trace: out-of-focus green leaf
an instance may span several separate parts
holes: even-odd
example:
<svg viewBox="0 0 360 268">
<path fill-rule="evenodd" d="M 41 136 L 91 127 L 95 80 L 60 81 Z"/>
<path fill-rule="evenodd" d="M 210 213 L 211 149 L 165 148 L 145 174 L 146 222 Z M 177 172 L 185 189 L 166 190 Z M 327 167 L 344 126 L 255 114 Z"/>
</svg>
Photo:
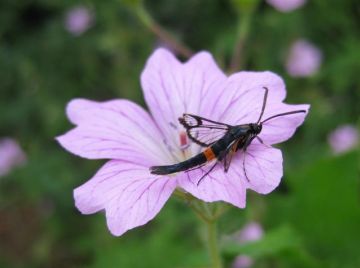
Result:
<svg viewBox="0 0 360 268">
<path fill-rule="evenodd" d="M 360 233 L 358 229 L 360 225 L 359 178 L 359 173 L 357 163 L 357 155 L 355 152 L 332 158 L 316 161 L 308 168 L 303 171 L 299 171 L 287 174 L 286 181 L 289 185 L 289 194 L 282 196 L 274 196 L 269 202 L 269 209 L 267 212 L 267 222 L 275 225 L 287 222 L 299 233 L 307 249 L 318 259 L 327 264 L 335 265 L 335 267 L 356 267 L 360 265 L 360 257 L 358 249 L 358 244 L 360 240 Z"/>
<path fill-rule="evenodd" d="M 224 245 L 223 250 L 224 254 L 232 256 L 236 256 L 242 254 L 257 258 L 262 257 L 274 255 L 278 254 L 286 250 L 292 250 L 301 248 L 301 242 L 298 235 L 288 226 L 284 226 L 267 232 L 262 239 L 255 241 L 249 242 L 242 244 L 234 242 Z"/>
</svg>

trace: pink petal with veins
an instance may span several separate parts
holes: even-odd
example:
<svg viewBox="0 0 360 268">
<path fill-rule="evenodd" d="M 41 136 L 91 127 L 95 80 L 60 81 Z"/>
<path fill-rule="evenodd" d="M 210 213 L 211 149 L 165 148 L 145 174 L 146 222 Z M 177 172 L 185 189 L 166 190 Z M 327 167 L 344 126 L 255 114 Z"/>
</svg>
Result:
<svg viewBox="0 0 360 268">
<path fill-rule="evenodd" d="M 279 184 L 283 175 L 283 166 L 282 164 L 283 160 L 281 150 L 272 147 L 268 147 L 254 141 L 248 148 L 246 152 L 241 154 L 236 158 L 237 162 L 234 161 L 233 169 L 237 171 L 239 175 L 239 177 L 246 181 L 247 187 L 259 193 L 264 194 L 269 193 L 275 189 Z M 241 160 L 241 164 L 239 163 Z"/>
<path fill-rule="evenodd" d="M 282 102 L 285 98 L 286 94 L 285 85 L 282 79 L 277 75 L 271 72 L 266 71 L 264 72 L 248 72 L 244 71 L 231 75 L 224 86 L 223 95 L 218 99 L 217 107 L 224 108 L 219 119 L 223 122 L 233 125 L 247 123 L 254 123 L 259 119 L 264 96 L 264 87 L 266 87 L 269 91 L 267 103 L 269 104 Z"/>
<path fill-rule="evenodd" d="M 170 155 L 164 144 L 161 142 L 163 138 L 150 117 L 141 107 L 129 101 L 123 100 L 110 101 L 101 103 L 81 99 L 73 100 L 68 106 L 67 112 L 71 121 L 79 125 L 57 139 L 62 146 L 74 154 L 87 158 L 94 159 L 114 159 L 133 160 L 146 165 L 154 164 L 160 161 L 168 161 Z"/>
<path fill-rule="evenodd" d="M 77 208 L 84 214 L 90 214 L 105 209 L 108 226 L 112 234 L 119 236 L 128 230 L 145 224 L 156 216 L 176 187 L 176 178 L 160 177 L 149 174 L 148 168 L 130 162 L 111 160 L 102 167 L 92 179 L 74 190 L 74 196 Z"/>
<path fill-rule="evenodd" d="M 285 115 L 271 119 L 263 124 L 262 132 L 258 136 L 268 145 L 277 144 L 283 142 L 287 140 L 293 136 L 296 130 L 304 121 L 306 116 L 307 116 L 310 105 L 305 104 L 299 105 L 292 105 L 281 103 L 279 104 L 269 105 L 263 116 L 263 120 L 277 114 L 284 113 L 292 111 L 303 110 L 307 112 L 303 113 L 298 113 L 289 115 Z"/>
<path fill-rule="evenodd" d="M 206 52 L 201 52 L 193 56 L 188 62 L 184 63 L 179 62 L 171 53 L 164 49 L 157 49 L 148 60 L 141 76 L 141 82 L 145 99 L 152 115 L 160 129 L 163 135 L 174 150 L 178 150 L 180 146 L 179 133 L 184 128 L 179 124 L 178 119 L 185 113 L 191 113 L 204 116 L 211 116 L 209 108 L 213 108 L 218 98 L 222 93 L 219 89 L 225 80 L 225 76 L 217 66 L 210 54 Z"/>
<path fill-rule="evenodd" d="M 211 168 L 214 163 L 210 163 L 204 168 L 183 173 L 178 179 L 179 185 L 194 196 L 207 202 L 224 201 L 232 204 L 237 207 L 244 208 L 246 203 L 246 183 L 240 179 L 235 170 L 231 167 L 227 173 L 223 172 L 223 167 L 220 162 L 217 167 L 199 182 L 203 175 Z"/>
<path fill-rule="evenodd" d="M 227 83 L 225 91 L 230 97 L 225 103 L 220 100 L 221 106 L 227 107 L 222 117 L 222 122 L 234 125 L 256 123 L 260 116 L 264 100 L 265 88 L 269 89 L 266 106 L 261 121 L 265 120 L 271 116 L 282 113 L 298 110 L 304 110 L 307 112 L 296 114 L 283 116 L 272 119 L 264 123 L 262 131 L 259 135 L 266 144 L 270 145 L 282 142 L 290 138 L 294 133 L 297 127 L 301 125 L 306 117 L 309 105 L 289 105 L 282 102 L 286 94 L 284 82 L 280 77 L 270 72 L 241 72 L 230 77 Z"/>
</svg>

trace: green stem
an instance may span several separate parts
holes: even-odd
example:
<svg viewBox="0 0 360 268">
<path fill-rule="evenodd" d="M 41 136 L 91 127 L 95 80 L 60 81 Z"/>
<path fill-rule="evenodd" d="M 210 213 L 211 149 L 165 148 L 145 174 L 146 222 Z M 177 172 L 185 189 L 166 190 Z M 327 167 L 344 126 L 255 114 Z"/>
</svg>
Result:
<svg viewBox="0 0 360 268">
<path fill-rule="evenodd" d="M 223 268 L 222 263 L 221 256 L 218 245 L 217 222 L 220 215 L 214 209 L 214 204 L 211 204 L 197 200 L 190 203 L 191 207 L 200 218 L 205 224 L 207 229 L 207 245 L 209 256 L 211 260 L 211 268 Z"/>
<path fill-rule="evenodd" d="M 145 26 L 151 30 L 157 37 L 165 43 L 173 50 L 177 53 L 187 58 L 191 57 L 193 53 L 191 49 L 186 46 L 179 41 L 172 35 L 160 26 L 150 15 L 146 10 L 142 4 L 138 6 L 137 5 L 136 9 L 136 13 Z"/>
<path fill-rule="evenodd" d="M 211 259 L 212 268 L 223 268 L 222 263 L 220 251 L 218 245 L 217 221 L 223 213 L 225 213 L 228 208 L 228 206 L 222 203 L 218 204 L 213 204 L 204 202 L 195 198 L 188 194 L 183 192 L 180 190 L 175 190 L 175 196 L 187 202 L 189 206 L 195 213 L 201 221 L 201 222 L 205 223 L 207 230 L 207 244 L 210 259 Z"/>
<path fill-rule="evenodd" d="M 211 219 L 206 215 L 204 215 L 203 210 L 200 208 L 199 207 L 197 203 L 195 202 L 197 201 L 193 201 L 189 202 L 190 209 L 191 207 L 195 213 L 199 218 L 201 220 L 205 223 L 207 224 L 207 223 L 211 221 Z"/>
<path fill-rule="evenodd" d="M 237 32 L 236 36 L 237 36 L 233 54 L 230 65 L 230 73 L 235 72 L 242 68 L 242 67 L 244 60 L 244 54 L 243 52 L 250 28 L 252 13 L 254 12 L 246 12 L 241 15 L 239 19 L 238 18 Z"/>
<path fill-rule="evenodd" d="M 222 268 L 222 263 L 219 249 L 218 244 L 217 230 L 217 226 L 216 221 L 210 221 L 208 222 L 207 223 L 207 231 L 208 247 L 209 253 L 211 260 L 212 264 L 212 268 Z"/>
</svg>

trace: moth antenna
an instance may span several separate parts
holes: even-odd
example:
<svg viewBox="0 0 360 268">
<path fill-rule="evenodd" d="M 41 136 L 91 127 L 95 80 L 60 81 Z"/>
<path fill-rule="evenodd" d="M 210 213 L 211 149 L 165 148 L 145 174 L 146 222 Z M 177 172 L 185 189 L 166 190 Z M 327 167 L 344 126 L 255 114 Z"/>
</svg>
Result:
<svg viewBox="0 0 360 268">
<path fill-rule="evenodd" d="M 262 125 L 263 123 L 268 121 L 274 118 L 287 115 L 299 113 L 306 113 L 306 110 L 294 110 L 296 111 L 292 111 L 278 114 L 270 117 L 261 122 Z"/>
<path fill-rule="evenodd" d="M 267 101 L 268 93 L 268 89 L 267 87 L 263 87 L 265 90 L 263 101 L 263 103 L 261 111 L 259 118 L 257 122 L 257 124 L 260 122 L 264 113 Z"/>
</svg>

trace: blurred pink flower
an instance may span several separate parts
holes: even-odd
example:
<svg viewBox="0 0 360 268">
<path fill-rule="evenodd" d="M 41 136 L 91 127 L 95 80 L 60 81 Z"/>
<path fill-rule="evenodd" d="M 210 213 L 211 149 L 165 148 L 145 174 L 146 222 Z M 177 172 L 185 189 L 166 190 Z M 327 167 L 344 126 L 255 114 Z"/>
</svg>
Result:
<svg viewBox="0 0 360 268">
<path fill-rule="evenodd" d="M 14 139 L 8 138 L 2 138 L 4 139 L 0 139 L 0 176 L 4 176 L 8 174 L 13 168 L 23 165 L 26 161 L 26 157 L 24 152 L 22 150 L 19 145 Z"/>
<path fill-rule="evenodd" d="M 266 0 L 268 4 L 272 6 L 276 9 L 282 12 L 289 12 L 294 10 L 304 5 L 306 1 L 307 0 Z"/>
<path fill-rule="evenodd" d="M 261 239 L 263 235 L 263 230 L 260 224 L 256 222 L 251 222 L 247 224 L 247 225 L 243 227 L 238 236 L 238 241 L 241 243 L 243 243 L 251 241 L 255 241 Z"/>
<path fill-rule="evenodd" d="M 87 7 L 83 6 L 77 6 L 68 11 L 66 15 L 65 22 L 65 28 L 71 33 L 76 36 L 80 35 L 84 32 L 90 28 L 94 20 L 94 18 L 93 14 Z"/>
<path fill-rule="evenodd" d="M 296 77 L 307 77 L 312 75 L 317 72 L 320 67 L 322 60 L 322 54 L 320 50 L 312 44 L 305 40 L 301 39 L 293 43 L 290 49 L 290 51 L 287 59 L 286 66 L 287 71 L 291 76 Z"/>
<path fill-rule="evenodd" d="M 250 182 L 245 178 L 241 151 L 234 157 L 232 166 L 226 174 L 221 167 L 216 168 L 198 185 L 199 180 L 209 167 L 167 176 L 150 175 L 149 166 L 177 163 L 204 150 L 193 142 L 184 148 L 183 140 L 184 130 L 177 119 L 185 113 L 191 113 L 234 125 L 243 123 L 256 122 L 260 114 L 264 93 L 264 85 L 269 89 L 268 103 L 263 119 L 278 113 L 301 109 L 308 110 L 309 105 L 290 105 L 283 103 L 286 93 L 284 82 L 279 76 L 270 72 L 240 72 L 227 77 L 218 67 L 210 54 L 206 52 L 200 52 L 185 63 L 180 63 L 171 53 L 164 49 L 158 49 L 150 57 L 141 76 L 141 83 L 150 114 L 138 105 L 123 99 L 104 102 L 98 102 L 82 99 L 71 100 L 67 108 L 67 116 L 76 127 L 57 139 L 62 146 L 74 154 L 91 159 L 111 159 L 86 183 L 74 190 L 76 206 L 83 214 L 90 214 L 105 209 L 109 229 L 115 235 L 120 235 L 128 230 L 146 223 L 158 213 L 177 186 L 207 202 L 224 201 L 241 208 L 245 207 L 246 192 L 248 188 L 263 194 L 271 192 L 279 183 L 283 173 L 281 151 L 254 140 L 248 148 L 247 172 Z M 267 145 L 276 144 L 289 139 L 304 120 L 305 114 L 289 115 L 265 122 L 260 136 Z"/>
<path fill-rule="evenodd" d="M 350 150 L 356 147 L 359 141 L 359 135 L 358 131 L 354 126 L 350 125 L 342 125 L 344 126 L 340 126 L 330 133 L 329 138 L 328 136 L 328 141 L 334 153 L 337 154 Z"/>
<path fill-rule="evenodd" d="M 251 267 L 254 263 L 254 261 L 251 257 L 244 255 L 240 255 L 236 257 L 232 264 L 232 268 L 247 268 Z"/>
<path fill-rule="evenodd" d="M 247 242 L 255 241 L 260 240 L 263 236 L 264 231 L 263 230 L 260 224 L 256 222 L 250 222 L 240 230 L 241 231 L 237 234 L 235 239 L 241 244 L 245 244 Z M 254 260 L 250 257 L 246 255 L 241 255 L 237 256 L 232 264 L 232 268 L 247 268 L 252 266 L 254 262 Z"/>
</svg>

